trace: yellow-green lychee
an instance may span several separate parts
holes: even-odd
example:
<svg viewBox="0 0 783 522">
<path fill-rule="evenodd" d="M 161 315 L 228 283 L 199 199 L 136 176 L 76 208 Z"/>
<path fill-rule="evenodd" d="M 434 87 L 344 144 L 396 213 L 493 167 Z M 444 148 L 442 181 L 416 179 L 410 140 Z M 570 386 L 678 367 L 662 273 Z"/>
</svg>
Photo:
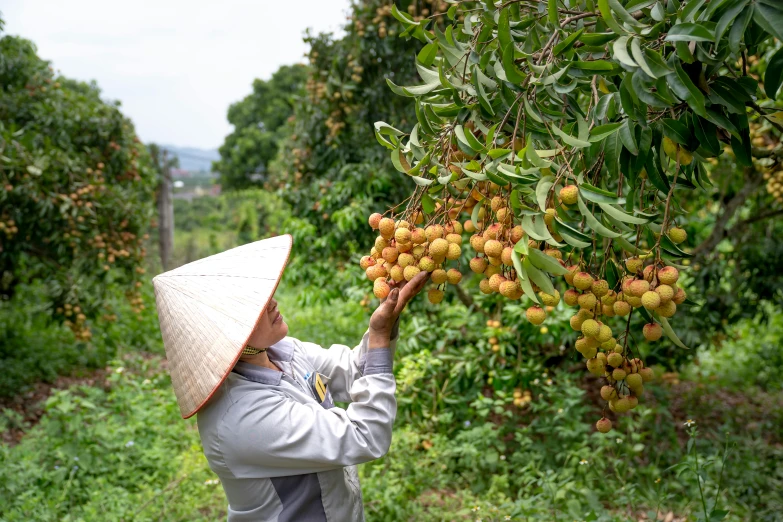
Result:
<svg viewBox="0 0 783 522">
<path fill-rule="evenodd" d="M 445 239 L 437 238 L 429 244 L 429 251 L 430 255 L 435 256 L 441 256 L 445 257 L 448 251 L 449 243 Z"/>
<path fill-rule="evenodd" d="M 649 323 L 643 326 L 643 334 L 645 338 L 649 341 L 653 342 L 659 340 L 663 334 L 663 330 L 660 324 L 654 323 Z"/>
<path fill-rule="evenodd" d="M 404 228 L 400 227 L 395 232 L 394 237 L 397 242 L 402 243 L 410 243 L 412 240 L 412 233 L 408 228 Z"/>
<path fill-rule="evenodd" d="M 540 307 L 536 306 L 532 306 L 526 310 L 526 317 L 528 321 L 535 325 L 539 325 L 543 323 L 546 318 L 546 312 Z"/>
<path fill-rule="evenodd" d="M 607 401 L 614 399 L 618 397 L 616 390 L 612 385 L 606 385 L 601 388 L 600 394 L 603 399 Z"/>
<path fill-rule="evenodd" d="M 396 282 L 400 282 L 404 280 L 404 268 L 397 264 L 395 264 L 389 272 L 390 277 Z"/>
<path fill-rule="evenodd" d="M 612 338 L 612 332 L 611 328 L 607 325 L 601 323 L 598 334 L 595 336 L 598 342 L 601 343 L 605 342 Z"/>
<path fill-rule="evenodd" d="M 579 272 L 574 275 L 573 284 L 577 289 L 582 290 L 586 290 L 590 289 L 594 280 L 590 274 L 586 272 Z"/>
<path fill-rule="evenodd" d="M 605 366 L 603 362 L 599 359 L 595 358 L 589 358 L 586 363 L 586 367 L 591 374 L 599 376 L 603 375 L 605 370 Z M 593 349 L 593 353 L 595 353 L 595 349 Z"/>
<path fill-rule="evenodd" d="M 501 284 L 507 280 L 502 274 L 493 274 L 489 279 L 489 285 L 493 292 L 499 292 Z"/>
<path fill-rule="evenodd" d="M 436 239 L 442 238 L 444 234 L 444 230 L 442 226 L 438 224 L 433 224 L 435 225 L 430 225 L 425 228 L 425 236 L 427 241 L 432 242 Z"/>
<path fill-rule="evenodd" d="M 417 274 L 421 272 L 421 270 L 418 266 L 414 265 L 410 265 L 404 268 L 404 277 L 406 281 L 411 281 Z"/>
<path fill-rule="evenodd" d="M 597 297 L 600 298 L 606 295 L 609 291 L 609 286 L 607 281 L 603 280 L 597 280 L 592 283 L 591 288 L 592 293 Z"/>
<path fill-rule="evenodd" d="M 595 295 L 589 292 L 577 296 L 579 297 L 577 301 L 580 308 L 592 310 L 596 307 L 597 299 Z"/>
<path fill-rule="evenodd" d="M 578 299 L 580 295 L 579 292 L 574 289 L 567 289 L 563 296 L 563 299 L 566 304 L 570 306 L 576 306 L 578 303 Z"/>
<path fill-rule="evenodd" d="M 381 278 L 379 278 L 374 281 L 373 292 L 376 297 L 380 299 L 386 298 L 390 292 L 390 287 L 386 281 Z"/>
<path fill-rule="evenodd" d="M 444 284 L 447 280 L 447 274 L 445 270 L 441 268 L 433 270 L 431 276 L 431 280 L 434 284 L 439 285 Z"/>
<path fill-rule="evenodd" d="M 648 368 L 644 368 L 639 371 L 639 376 L 640 374 L 644 382 L 649 382 L 653 380 L 654 378 L 654 372 L 652 368 L 646 367 Z"/>
<path fill-rule="evenodd" d="M 677 304 L 673 300 L 661 305 L 655 310 L 661 317 L 670 318 L 674 316 L 676 312 L 677 308 Z"/>
<path fill-rule="evenodd" d="M 542 303 L 547 306 L 556 306 L 560 301 L 560 295 L 559 291 L 555 288 L 553 296 L 542 291 L 539 292 L 539 297 Z"/>
<path fill-rule="evenodd" d="M 626 259 L 625 264 L 628 272 L 634 275 L 638 273 L 643 268 L 644 262 L 643 260 L 637 257 L 636 257 Z"/>
<path fill-rule="evenodd" d="M 428 291 L 428 299 L 430 303 L 435 304 L 440 303 L 443 299 L 444 295 L 444 291 L 434 288 L 433 288 Z"/>
<path fill-rule="evenodd" d="M 411 236 L 411 240 L 413 244 L 418 245 L 425 243 L 427 241 L 426 236 L 425 230 L 417 227 L 412 232 Z"/>
<path fill-rule="evenodd" d="M 617 295 L 615 291 L 613 290 L 609 290 L 605 295 L 601 297 L 601 300 L 602 304 L 606 305 L 611 306 L 615 303 L 617 299 Z"/>
<path fill-rule="evenodd" d="M 630 295 L 641 298 L 642 295 L 649 290 L 650 283 L 645 280 L 635 280 L 630 283 L 628 287 Z"/>
<path fill-rule="evenodd" d="M 674 227 L 669 230 L 669 237 L 673 243 L 678 244 L 683 243 L 687 238 L 687 232 L 683 229 L 678 227 Z"/>
<path fill-rule="evenodd" d="M 520 285 L 517 281 L 513 280 L 507 280 L 502 282 L 499 286 L 499 293 L 505 297 L 513 299 L 516 295 Z"/>
<path fill-rule="evenodd" d="M 643 379 L 641 375 L 637 373 L 632 373 L 627 375 L 625 381 L 628 388 L 634 392 L 634 394 L 638 396 L 642 394 L 643 390 Z"/>
<path fill-rule="evenodd" d="M 563 277 L 569 285 L 574 285 L 573 280 L 575 276 L 580 270 L 579 271 L 579 266 L 575 265 L 573 265 L 566 268 L 567 272 Z"/>
<path fill-rule="evenodd" d="M 558 196 L 561 202 L 566 205 L 572 205 L 577 203 L 579 190 L 576 185 L 567 185 L 562 188 L 559 193 Z"/>
<path fill-rule="evenodd" d="M 653 310 L 659 307 L 661 303 L 661 299 L 658 293 L 654 291 L 647 291 L 641 296 L 642 304 L 646 310 Z"/>
<path fill-rule="evenodd" d="M 687 296 L 686 292 L 685 292 L 681 287 L 676 290 L 675 294 L 672 299 L 672 303 L 673 302 L 677 305 L 681 304 L 686 300 Z"/>
<path fill-rule="evenodd" d="M 431 272 L 435 270 L 436 264 L 434 260 L 430 256 L 425 256 L 420 260 L 418 265 L 420 269 L 427 272 Z"/>
<path fill-rule="evenodd" d="M 456 260 L 460 258 L 461 253 L 461 249 L 460 245 L 453 243 L 449 243 L 446 255 L 446 259 L 452 260 Z"/>
<path fill-rule="evenodd" d="M 619 353 L 614 352 L 607 355 L 607 363 L 614 368 L 620 367 L 624 360 L 623 356 Z"/>
<path fill-rule="evenodd" d="M 622 397 L 615 401 L 614 406 L 616 413 L 625 413 L 631 409 L 631 404 L 627 397 Z M 622 370 L 615 370 L 615 372 L 622 372 Z"/>
<path fill-rule="evenodd" d="M 596 320 L 592 319 L 587 319 L 582 323 L 581 330 L 583 334 L 587 337 L 595 337 L 599 334 L 600 330 L 600 326 Z"/>
<path fill-rule="evenodd" d="M 655 291 L 660 298 L 660 304 L 662 304 L 671 301 L 675 294 L 674 290 L 670 285 L 661 284 L 656 287 Z"/>
<path fill-rule="evenodd" d="M 509 267 L 513 266 L 513 261 L 512 257 L 513 249 L 512 247 L 505 247 L 502 252 L 500 258 L 501 256 L 501 263 Z"/>
<path fill-rule="evenodd" d="M 480 280 L 479 285 L 479 290 L 484 294 L 489 294 L 493 292 L 489 285 L 489 278 L 485 278 Z"/>
<path fill-rule="evenodd" d="M 613 306 L 613 310 L 616 315 L 621 316 L 626 316 L 630 313 L 631 309 L 630 304 L 624 301 L 616 301 Z"/>
</svg>

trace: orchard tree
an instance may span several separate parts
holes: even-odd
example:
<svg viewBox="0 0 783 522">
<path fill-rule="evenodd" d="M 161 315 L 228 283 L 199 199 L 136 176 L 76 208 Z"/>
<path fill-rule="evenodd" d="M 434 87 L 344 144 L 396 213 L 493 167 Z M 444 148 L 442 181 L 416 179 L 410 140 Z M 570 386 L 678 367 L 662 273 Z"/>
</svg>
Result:
<svg viewBox="0 0 783 522">
<path fill-rule="evenodd" d="M 421 42 L 415 64 L 421 80 L 416 85 L 387 81 L 393 93 L 415 101 L 415 123 L 376 123 L 376 139 L 389 150 L 392 165 L 415 182 L 415 189 L 388 211 L 370 216 L 370 226 L 380 234 L 361 263 L 379 298 L 389 294 L 389 280 L 409 280 L 422 269 L 431 273 L 434 286 L 428 293 L 431 303 L 441 302 L 445 283 L 459 283 L 468 264 L 482 293 L 527 303 L 526 319 L 538 326 L 561 300 L 577 309 L 569 324 L 581 336 L 574 342 L 588 369 L 602 380 L 601 396 L 613 412 L 633 410 L 653 373 L 638 356 L 639 339 L 654 343 L 663 337 L 685 350 L 669 321 L 689 302 L 679 278 L 688 271 L 689 253 L 685 208 L 711 184 L 720 182 L 721 170 L 711 167 L 726 155 L 749 176 L 772 179 L 783 156 L 780 141 L 781 123 L 773 103 L 783 79 L 783 6 L 776 0 L 629 0 L 579 0 L 530 3 L 513 2 L 451 2 L 449 9 L 418 20 L 393 6 L 390 13 L 402 23 L 402 35 Z M 751 137 L 751 124 L 768 129 L 761 142 Z M 765 77 L 753 77 L 752 64 L 764 63 Z M 604 433 L 612 428 L 605 416 L 595 426 Z M 774 204 L 779 192 L 774 184 L 767 204 Z"/>
<path fill-rule="evenodd" d="M 228 120 L 234 127 L 234 131 L 226 137 L 224 144 L 219 149 L 221 159 L 213 163 L 213 168 L 220 173 L 220 181 L 223 188 L 229 190 L 260 186 L 268 179 L 269 164 L 278 152 L 278 143 L 283 137 L 282 133 L 284 125 L 294 112 L 294 108 L 296 97 L 302 95 L 308 72 L 305 65 L 282 66 L 268 81 L 256 79 L 253 83 L 253 92 L 242 100 L 231 105 L 228 111 Z"/>
<path fill-rule="evenodd" d="M 117 105 L 102 101 L 97 87 L 55 75 L 49 63 L 39 58 L 32 43 L 19 37 L 5 36 L 0 40 L 0 219 L 0 292 L 4 298 L 11 298 L 18 283 L 42 281 L 50 294 L 52 313 L 73 330 L 79 340 L 88 340 L 91 335 L 88 322 L 102 313 L 102 306 L 110 284 L 123 287 L 137 313 L 143 308 L 138 290 L 142 284 L 144 245 L 152 213 L 156 181 L 144 148 L 136 137 L 131 122 L 121 114 Z M 113 314 L 103 314 L 106 319 L 113 319 Z"/>
</svg>

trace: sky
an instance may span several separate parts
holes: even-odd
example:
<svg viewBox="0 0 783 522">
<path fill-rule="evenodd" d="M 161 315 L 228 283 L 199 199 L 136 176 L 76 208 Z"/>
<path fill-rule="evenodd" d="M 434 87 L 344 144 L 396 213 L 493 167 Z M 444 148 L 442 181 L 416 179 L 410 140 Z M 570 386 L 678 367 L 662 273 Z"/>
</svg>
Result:
<svg viewBox="0 0 783 522">
<path fill-rule="evenodd" d="M 133 0 L 3 0 L 0 9 L 6 32 L 33 40 L 42 58 L 52 61 L 54 67 L 66 76 L 81 80 L 96 80 L 105 98 L 121 102 L 123 112 L 132 119 L 141 140 L 184 147 L 217 148 L 232 129 L 226 120 L 227 106 L 249 94 L 254 78 L 268 79 L 279 66 L 303 61 L 307 47 L 302 40 L 305 30 L 311 27 L 315 32 L 338 31 L 346 20 L 350 0 L 295 0 L 287 2 L 268 0 Z"/>
</svg>

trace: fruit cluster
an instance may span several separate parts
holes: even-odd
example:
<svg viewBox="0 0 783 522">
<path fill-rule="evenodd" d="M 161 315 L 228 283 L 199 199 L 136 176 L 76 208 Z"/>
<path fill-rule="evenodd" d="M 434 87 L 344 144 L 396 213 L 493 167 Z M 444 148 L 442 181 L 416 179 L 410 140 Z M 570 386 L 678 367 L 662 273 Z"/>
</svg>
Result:
<svg viewBox="0 0 783 522">
<path fill-rule="evenodd" d="M 422 222 L 422 213 L 414 213 L 412 219 L 414 224 L 402 219 L 396 221 L 375 212 L 369 219 L 370 226 L 380 232 L 369 255 L 362 258 L 360 264 L 367 276 L 374 283 L 373 291 L 376 297 L 383 299 L 390 293 L 389 279 L 396 282 L 409 281 L 421 271 L 429 272 L 436 287 L 428 291 L 428 298 L 431 303 L 436 304 L 442 301 L 444 294 L 442 288 L 446 283 L 457 284 L 462 280 L 462 273 L 456 268 L 446 268 L 444 265 L 447 260 L 456 261 L 460 259 L 463 226 L 459 221 L 453 220 L 445 225 L 432 224 L 424 228 L 415 225 Z"/>
<path fill-rule="evenodd" d="M 767 182 L 766 189 L 769 194 L 774 198 L 777 203 L 783 204 L 783 170 L 776 170 L 778 171 L 764 173 L 764 178 Z"/>
</svg>

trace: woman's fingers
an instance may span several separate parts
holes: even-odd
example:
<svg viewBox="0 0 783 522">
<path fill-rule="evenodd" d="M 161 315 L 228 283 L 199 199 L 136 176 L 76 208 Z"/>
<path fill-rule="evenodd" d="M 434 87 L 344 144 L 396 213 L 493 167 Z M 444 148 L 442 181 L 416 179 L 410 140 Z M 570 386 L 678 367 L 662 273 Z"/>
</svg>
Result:
<svg viewBox="0 0 783 522">
<path fill-rule="evenodd" d="M 413 297 L 419 293 L 426 283 L 429 278 L 430 274 L 423 271 L 418 274 L 407 284 L 401 289 L 395 312 L 400 314 L 407 304 Z"/>
</svg>

